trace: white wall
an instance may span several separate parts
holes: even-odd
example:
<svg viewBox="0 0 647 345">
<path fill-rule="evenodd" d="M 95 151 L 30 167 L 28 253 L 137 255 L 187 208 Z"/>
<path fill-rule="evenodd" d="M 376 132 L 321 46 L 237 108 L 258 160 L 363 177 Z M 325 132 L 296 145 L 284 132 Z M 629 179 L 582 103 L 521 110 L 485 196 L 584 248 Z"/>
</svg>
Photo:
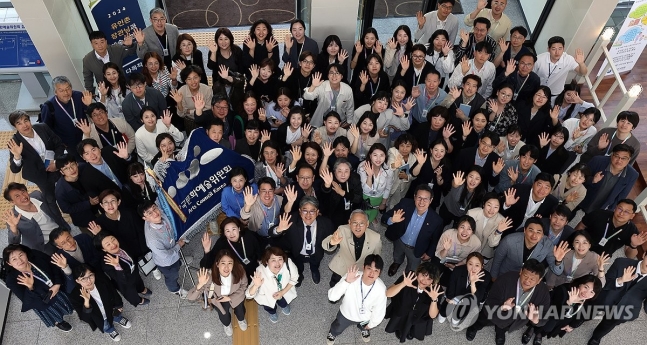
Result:
<svg viewBox="0 0 647 345">
<path fill-rule="evenodd" d="M 92 50 L 86 31 L 73 0 L 13 0 L 13 5 L 19 15 L 48 70 L 52 76 L 65 75 L 71 80 L 74 89 L 83 91 L 82 72 L 82 59 L 85 54 Z"/>
<path fill-rule="evenodd" d="M 541 14 L 548 0 L 519 0 L 521 6 L 527 22 L 531 33 L 535 31 L 534 30 Z"/>
<path fill-rule="evenodd" d="M 357 28 L 357 17 L 359 4 L 359 0 L 311 0 L 311 28 L 310 37 L 317 41 L 321 47 L 325 38 L 329 35 L 335 34 L 339 36 L 343 46 L 350 55 L 355 39 L 355 35 Z"/>
</svg>

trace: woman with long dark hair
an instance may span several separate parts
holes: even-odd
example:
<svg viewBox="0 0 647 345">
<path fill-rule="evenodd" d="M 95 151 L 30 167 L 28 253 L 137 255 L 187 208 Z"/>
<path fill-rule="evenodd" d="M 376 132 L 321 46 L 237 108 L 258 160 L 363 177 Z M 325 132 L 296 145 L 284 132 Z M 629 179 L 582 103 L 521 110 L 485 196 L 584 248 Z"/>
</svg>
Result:
<svg viewBox="0 0 647 345">
<path fill-rule="evenodd" d="M 551 174 L 561 174 L 567 168 L 565 165 L 569 158 L 569 154 L 564 146 L 569 137 L 569 133 L 568 130 L 560 125 L 558 125 L 553 129 L 549 137 L 548 133 L 542 133 L 539 140 L 541 146 L 539 159 L 537 160 L 536 165 L 541 171 Z"/>
<path fill-rule="evenodd" d="M 453 72 L 454 68 L 455 56 L 452 48 L 453 45 L 449 38 L 449 33 L 443 29 L 439 29 L 434 32 L 429 39 L 426 46 L 426 60 L 430 62 L 433 67 L 441 74 L 441 82 L 438 88 L 443 88 L 449 78 L 449 74 Z"/>
<path fill-rule="evenodd" d="M 219 251 L 223 249 L 232 249 L 236 259 L 242 263 L 247 276 L 252 276 L 258 266 L 262 253 L 262 248 L 254 233 L 246 229 L 239 217 L 227 217 L 220 222 L 219 226 L 221 233 L 211 249 L 212 240 L 208 233 L 205 233 L 202 238 L 202 244 L 204 251 L 204 255 L 200 262 L 200 266 L 206 268 L 210 268 L 217 262 L 216 258 Z"/>
<path fill-rule="evenodd" d="M 384 55 L 384 69 L 387 73 L 392 82 L 400 63 L 400 61 L 403 56 L 410 58 L 413 45 L 411 30 L 407 25 L 399 25 L 394 32 L 392 38 L 389 39 L 386 45 L 386 51 Z"/>
<path fill-rule="evenodd" d="M 348 52 L 342 48 L 342 44 L 340 38 L 336 35 L 328 35 L 324 41 L 321 51 L 317 56 L 316 63 L 316 70 L 322 74 L 322 80 L 328 80 L 328 74 L 326 73 L 330 64 L 337 64 L 340 66 L 345 66 L 345 62 L 348 57 Z M 339 72 L 342 74 L 342 81 L 348 85 L 348 74 L 346 68 L 342 67 Z"/>
<path fill-rule="evenodd" d="M 487 183 L 483 183 L 482 175 L 482 168 L 475 164 L 468 172 L 458 171 L 453 175 L 452 186 L 448 194 L 445 196 L 444 201 L 439 210 L 439 214 L 443 220 L 444 225 L 454 224 L 458 218 L 466 214 L 468 210 L 477 207 L 481 204 L 481 199 L 487 189 Z"/>
<path fill-rule="evenodd" d="M 416 187 L 421 184 L 429 184 L 433 192 L 433 199 L 429 208 L 434 210 L 439 206 L 441 197 L 444 192 L 449 189 L 452 169 L 446 156 L 448 152 L 448 147 L 446 142 L 442 139 L 438 139 L 430 145 L 427 150 L 420 148 L 415 151 L 416 162 L 412 167 L 411 173 L 414 178 L 405 197 L 413 199 Z"/>
<path fill-rule="evenodd" d="M 209 51 L 208 56 L 207 67 L 213 71 L 212 77 L 214 90 L 230 87 L 234 80 L 233 75 L 243 71 L 243 51 L 238 45 L 234 44 L 234 39 L 233 35 L 229 29 L 224 27 L 219 29 L 214 33 L 214 42 L 209 42 L 208 47 Z"/>
<path fill-rule="evenodd" d="M 119 66 L 111 61 L 103 65 L 104 82 L 100 82 L 98 86 L 98 91 L 100 95 L 100 102 L 106 106 L 108 115 L 111 118 L 124 118 L 122 107 L 123 100 L 130 92 L 126 85 L 126 78 L 123 72 Z"/>
<path fill-rule="evenodd" d="M 376 143 L 372 145 L 367 154 L 364 163 L 359 165 L 358 172 L 361 179 L 363 191 L 363 198 L 374 208 L 366 211 L 370 222 L 375 220 L 378 214 L 378 210 L 383 213 L 386 209 L 386 204 L 390 194 L 391 188 L 393 184 L 393 169 L 390 169 L 386 163 L 387 159 L 387 149 L 382 143 Z"/>
<path fill-rule="evenodd" d="M 189 33 L 183 33 L 178 36 L 177 40 L 176 53 L 173 57 L 173 61 L 181 66 L 183 65 L 187 67 L 192 65 L 197 66 L 203 71 L 205 71 L 202 52 L 198 48 L 195 40 Z M 200 81 L 203 84 L 208 85 L 206 73 L 202 73 Z M 181 81 L 185 84 L 185 80 Z"/>
<path fill-rule="evenodd" d="M 269 58 L 273 60 L 275 69 L 278 73 L 278 67 L 280 63 L 279 49 L 277 41 L 273 36 L 272 26 L 264 19 L 259 19 L 254 22 L 250 28 L 249 34 L 243 42 L 243 64 L 244 72 L 249 79 L 251 75 L 248 69 L 254 64 L 259 65 L 264 59 Z"/>
<path fill-rule="evenodd" d="M 378 34 L 376 29 L 371 27 L 367 29 L 362 35 L 361 39 L 356 42 L 353 47 L 351 57 L 350 68 L 354 71 L 350 81 L 351 85 L 359 78 L 360 72 L 365 70 L 368 64 L 368 56 L 375 54 L 382 58 L 384 55 L 383 45 L 380 43 Z"/>
</svg>

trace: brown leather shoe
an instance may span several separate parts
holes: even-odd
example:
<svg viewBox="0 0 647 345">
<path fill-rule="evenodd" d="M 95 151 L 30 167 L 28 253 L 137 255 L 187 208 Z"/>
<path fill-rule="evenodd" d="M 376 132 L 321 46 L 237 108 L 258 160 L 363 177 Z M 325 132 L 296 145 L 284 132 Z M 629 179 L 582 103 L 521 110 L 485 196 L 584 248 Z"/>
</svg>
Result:
<svg viewBox="0 0 647 345">
<path fill-rule="evenodd" d="M 393 276 L 396 274 L 401 264 L 397 263 L 392 263 L 394 264 L 391 264 L 388 270 L 388 276 L 392 277 Z"/>
</svg>

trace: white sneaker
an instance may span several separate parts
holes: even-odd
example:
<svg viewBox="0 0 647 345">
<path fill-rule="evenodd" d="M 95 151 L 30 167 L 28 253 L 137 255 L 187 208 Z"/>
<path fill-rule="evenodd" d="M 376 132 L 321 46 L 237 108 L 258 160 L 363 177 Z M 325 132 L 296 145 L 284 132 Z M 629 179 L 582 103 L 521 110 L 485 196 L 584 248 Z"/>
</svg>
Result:
<svg viewBox="0 0 647 345">
<path fill-rule="evenodd" d="M 183 257 L 185 258 L 185 263 L 186 265 L 190 265 L 193 261 L 194 260 L 193 256 L 187 256 Z"/>
<path fill-rule="evenodd" d="M 228 336 L 232 336 L 233 334 L 233 328 L 231 323 L 230 325 L 226 326 L 224 326 L 224 330 L 226 335 Z"/>
<path fill-rule="evenodd" d="M 153 273 L 153 275 L 156 280 L 160 280 L 162 277 L 162 273 L 158 270 L 160 269 L 155 268 L 152 273 Z"/>
<path fill-rule="evenodd" d="M 131 328 L 132 324 L 126 317 L 122 317 L 122 318 L 118 323 L 120 326 L 127 329 Z"/>
<path fill-rule="evenodd" d="M 188 294 L 188 291 L 187 291 L 182 288 L 178 291 L 173 293 L 175 294 L 179 296 L 180 296 L 181 299 L 186 299 Z"/>
<path fill-rule="evenodd" d="M 111 339 L 116 342 L 120 341 L 121 338 L 119 333 L 115 330 L 113 332 L 109 333 L 108 334 Z"/>
<path fill-rule="evenodd" d="M 437 321 L 441 324 L 445 322 L 446 320 L 446 318 L 440 315 L 438 315 Z"/>
<path fill-rule="evenodd" d="M 245 320 L 241 320 L 243 321 L 238 321 L 239 329 L 240 327 L 241 331 L 246 331 L 248 327 L 247 321 Z"/>
</svg>

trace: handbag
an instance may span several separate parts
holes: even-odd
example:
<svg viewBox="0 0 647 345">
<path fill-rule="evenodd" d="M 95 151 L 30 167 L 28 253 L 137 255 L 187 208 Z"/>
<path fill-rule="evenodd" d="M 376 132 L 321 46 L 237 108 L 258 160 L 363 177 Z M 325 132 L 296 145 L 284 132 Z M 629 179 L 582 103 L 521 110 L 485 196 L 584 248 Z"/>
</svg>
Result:
<svg viewBox="0 0 647 345">
<path fill-rule="evenodd" d="M 146 276 L 148 276 L 151 272 L 157 268 L 156 264 L 153 261 L 152 256 L 152 252 L 149 252 L 144 255 L 138 259 L 138 265 L 141 272 Z"/>
</svg>

